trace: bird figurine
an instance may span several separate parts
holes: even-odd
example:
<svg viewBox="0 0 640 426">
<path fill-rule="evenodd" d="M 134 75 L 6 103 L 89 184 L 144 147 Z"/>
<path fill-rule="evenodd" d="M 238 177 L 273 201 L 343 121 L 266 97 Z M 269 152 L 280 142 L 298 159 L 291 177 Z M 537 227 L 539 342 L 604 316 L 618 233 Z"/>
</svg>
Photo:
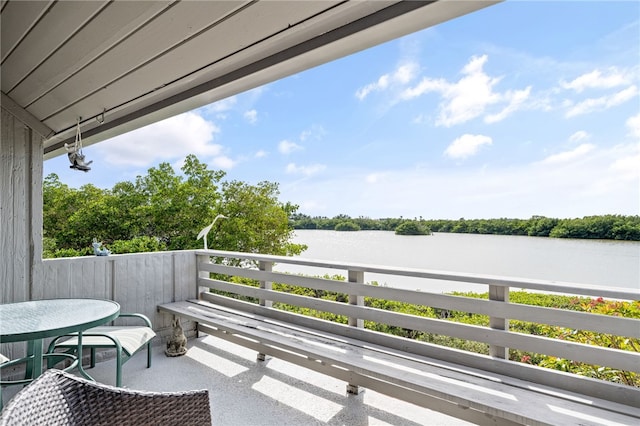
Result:
<svg viewBox="0 0 640 426">
<path fill-rule="evenodd" d="M 197 240 L 204 238 L 204 249 L 206 250 L 208 249 L 207 242 L 207 235 L 211 229 L 218 219 L 227 218 L 229 218 L 228 217 L 221 214 L 218 214 L 214 219 L 212 223 L 206 227 L 201 230 L 197 237 Z"/>
</svg>

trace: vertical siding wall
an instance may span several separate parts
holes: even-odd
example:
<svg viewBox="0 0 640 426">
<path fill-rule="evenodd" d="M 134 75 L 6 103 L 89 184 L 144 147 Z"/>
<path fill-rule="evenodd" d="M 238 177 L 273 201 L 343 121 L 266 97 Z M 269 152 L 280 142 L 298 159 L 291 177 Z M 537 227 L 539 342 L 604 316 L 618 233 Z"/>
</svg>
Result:
<svg viewBox="0 0 640 426">
<path fill-rule="evenodd" d="M 144 314 L 150 318 L 156 330 L 162 334 L 171 326 L 171 317 L 157 313 L 156 308 L 159 304 L 196 297 L 196 256 L 194 251 L 175 251 L 103 256 L 51 259 L 43 260 L 43 281 L 34 288 L 33 299 L 62 298 L 100 298 L 114 300 L 121 305 L 121 312 L 135 312 Z"/>
<path fill-rule="evenodd" d="M 42 191 L 43 169 L 43 139 L 2 107 L 0 119 L 1 126 L 0 147 L 0 303 L 23 301 L 31 299 L 34 286 L 41 282 L 42 252 Z M 10 357 L 24 356 L 24 344 L 2 345 L 1 352 Z"/>
</svg>

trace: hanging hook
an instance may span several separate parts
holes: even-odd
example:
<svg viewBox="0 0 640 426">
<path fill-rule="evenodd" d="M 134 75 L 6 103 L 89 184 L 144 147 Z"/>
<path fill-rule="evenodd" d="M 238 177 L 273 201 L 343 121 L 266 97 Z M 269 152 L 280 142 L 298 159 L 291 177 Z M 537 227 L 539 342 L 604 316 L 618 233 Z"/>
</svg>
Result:
<svg viewBox="0 0 640 426">
<path fill-rule="evenodd" d="M 100 124 L 103 124 L 105 120 L 105 118 L 106 108 L 103 108 L 103 112 L 97 116 L 95 117 L 96 121 Z"/>
</svg>

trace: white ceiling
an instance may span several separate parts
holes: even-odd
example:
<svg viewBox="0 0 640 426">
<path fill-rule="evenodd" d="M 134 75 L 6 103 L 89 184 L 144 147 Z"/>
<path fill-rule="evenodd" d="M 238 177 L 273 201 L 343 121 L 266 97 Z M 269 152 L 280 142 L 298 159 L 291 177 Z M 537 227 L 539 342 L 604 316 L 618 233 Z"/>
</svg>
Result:
<svg viewBox="0 0 640 426">
<path fill-rule="evenodd" d="M 76 120 L 80 117 L 85 146 L 160 120 L 213 102 L 375 45 L 431 26 L 490 5 L 498 1 L 464 1 L 460 0 L 416 1 L 377 0 L 373 1 L 300 0 L 226 1 L 106 1 L 35 1 L 1 0 L 1 56 L 0 60 L 2 105 L 45 137 L 45 159 L 63 153 L 63 144 L 74 140 Z"/>
</svg>

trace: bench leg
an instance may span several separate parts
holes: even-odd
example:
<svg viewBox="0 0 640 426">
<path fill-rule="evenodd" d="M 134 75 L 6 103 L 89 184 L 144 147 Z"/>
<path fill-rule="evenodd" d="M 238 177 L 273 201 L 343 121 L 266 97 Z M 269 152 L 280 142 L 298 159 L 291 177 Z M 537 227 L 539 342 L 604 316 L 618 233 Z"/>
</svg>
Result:
<svg viewBox="0 0 640 426">
<path fill-rule="evenodd" d="M 359 393 L 359 388 L 357 385 L 347 384 L 346 390 L 348 394 L 358 395 Z"/>
</svg>

